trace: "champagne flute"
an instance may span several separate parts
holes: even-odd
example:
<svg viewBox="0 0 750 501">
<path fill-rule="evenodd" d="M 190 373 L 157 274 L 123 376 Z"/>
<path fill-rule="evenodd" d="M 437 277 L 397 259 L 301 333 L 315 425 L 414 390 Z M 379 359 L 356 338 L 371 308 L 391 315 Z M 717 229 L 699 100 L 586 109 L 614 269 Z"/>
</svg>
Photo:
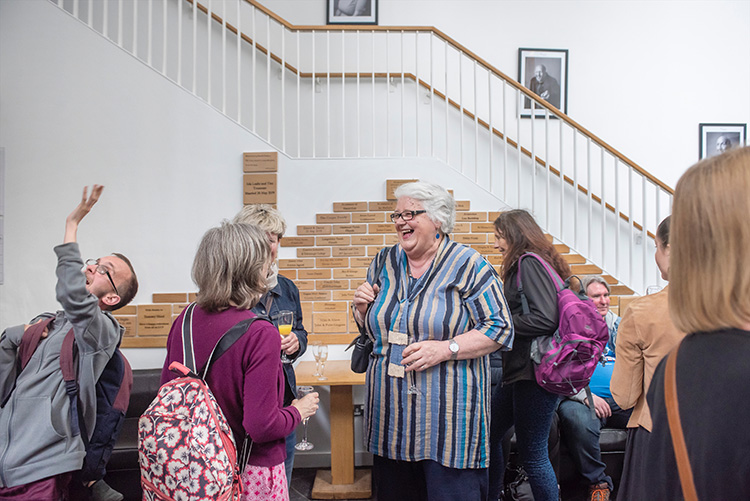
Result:
<svg viewBox="0 0 750 501">
<path fill-rule="evenodd" d="M 325 376 L 323 374 L 328 355 L 328 345 L 321 343 L 314 343 L 313 348 L 313 354 L 317 363 L 318 367 L 317 372 L 318 380 L 326 380 L 329 379 Z"/>
<path fill-rule="evenodd" d="M 292 331 L 292 327 L 294 318 L 294 312 L 287 310 L 282 310 L 281 312 L 280 310 L 276 319 L 276 323 L 280 334 L 282 338 L 291 335 Z M 282 352 L 281 359 L 283 363 L 290 363 L 293 361 L 288 358 L 285 352 Z"/>
<path fill-rule="evenodd" d="M 313 449 L 314 445 L 307 440 L 307 429 L 309 417 L 303 419 L 304 432 L 302 441 L 294 445 L 296 450 L 305 451 Z M 311 386 L 301 386 L 297 388 L 298 398 L 302 398 L 306 395 L 313 392 L 314 388 Z"/>
<path fill-rule="evenodd" d="M 407 375 L 409 382 L 409 386 L 407 390 L 407 395 L 417 395 L 422 394 L 416 385 L 416 379 L 415 381 L 416 376 L 415 371 L 410 371 Z"/>
</svg>

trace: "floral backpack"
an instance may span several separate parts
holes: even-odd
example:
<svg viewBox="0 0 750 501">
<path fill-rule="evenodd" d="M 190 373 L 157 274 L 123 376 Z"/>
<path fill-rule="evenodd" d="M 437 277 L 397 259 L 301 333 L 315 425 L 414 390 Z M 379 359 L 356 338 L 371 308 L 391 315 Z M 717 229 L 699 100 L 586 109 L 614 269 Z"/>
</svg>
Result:
<svg viewBox="0 0 750 501">
<path fill-rule="evenodd" d="M 143 499 L 147 501 L 188 499 L 239 500 L 242 491 L 240 475 L 250 451 L 250 441 L 246 439 L 239 458 L 232 432 L 223 413 L 206 383 L 205 378 L 211 366 L 238 339 L 243 335 L 258 317 L 242 320 L 223 335 L 212 352 L 204 368 L 196 372 L 192 338 L 192 314 L 195 302 L 186 309 L 182 324 L 184 365 L 174 361 L 168 368 L 182 376 L 162 385 L 156 397 L 139 419 L 138 443 Z"/>
</svg>

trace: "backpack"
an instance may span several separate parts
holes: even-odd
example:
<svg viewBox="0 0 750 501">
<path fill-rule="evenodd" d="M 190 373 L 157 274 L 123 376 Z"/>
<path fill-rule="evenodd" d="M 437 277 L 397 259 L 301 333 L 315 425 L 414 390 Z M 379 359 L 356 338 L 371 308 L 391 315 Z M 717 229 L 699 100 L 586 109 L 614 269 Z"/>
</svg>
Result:
<svg viewBox="0 0 750 501">
<path fill-rule="evenodd" d="M 224 415 L 205 381 L 211 367 L 248 329 L 258 317 L 242 320 L 227 331 L 217 343 L 204 367 L 197 371 L 192 339 L 192 316 L 195 303 L 191 303 L 186 309 L 182 324 L 184 366 L 177 361 L 170 364 L 169 369 L 182 376 L 162 385 L 157 395 L 139 419 L 138 443 L 143 501 L 185 499 L 239 500 L 242 490 L 240 475 L 250 451 L 250 444 L 247 436 L 239 458 L 235 439 Z"/>
<path fill-rule="evenodd" d="M 569 288 L 569 280 L 564 282 L 556 272 L 544 259 L 533 253 L 525 253 L 518 260 L 517 286 L 520 294 L 524 315 L 529 313 L 528 303 L 521 284 L 521 260 L 526 257 L 537 259 L 543 266 L 556 288 L 559 319 L 558 329 L 553 335 L 536 337 L 532 342 L 531 357 L 535 364 L 535 377 L 538 384 L 547 391 L 556 394 L 570 397 L 587 387 L 597 364 L 600 360 L 609 337 L 606 323 L 584 291 L 577 293 Z"/>
<path fill-rule="evenodd" d="M 70 422 L 73 436 L 80 435 L 87 450 L 80 477 L 85 481 L 102 479 L 106 472 L 106 466 L 123 425 L 129 402 L 133 379 L 131 367 L 122 352 L 117 348 L 105 367 L 96 384 L 96 395 L 97 401 L 96 422 L 90 441 L 86 428 L 78 398 L 79 390 L 77 374 L 77 349 L 73 327 L 65 334 L 60 355 L 60 365 L 68 397 L 70 398 Z M 42 334 L 55 317 L 49 313 L 36 318 L 44 319 L 32 324 L 25 330 L 18 349 L 17 368 L 16 374 L 20 374 L 26 366 L 43 338 Z"/>
</svg>

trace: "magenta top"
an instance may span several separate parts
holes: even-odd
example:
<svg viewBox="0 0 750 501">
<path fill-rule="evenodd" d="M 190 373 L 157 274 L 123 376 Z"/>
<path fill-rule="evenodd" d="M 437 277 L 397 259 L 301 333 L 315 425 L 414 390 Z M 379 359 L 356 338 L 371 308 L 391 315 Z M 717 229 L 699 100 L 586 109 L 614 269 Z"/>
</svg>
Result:
<svg viewBox="0 0 750 501">
<path fill-rule="evenodd" d="M 254 444 L 247 464 L 268 467 L 283 463 L 286 457 L 285 437 L 291 433 L 302 420 L 298 410 L 291 406 L 283 408 L 284 380 L 282 365 L 279 357 L 281 340 L 277 330 L 267 321 L 255 321 L 248 330 L 212 367 L 206 379 L 233 432 L 239 450 L 247 432 Z M 239 321 L 256 316 L 251 311 L 232 308 L 218 313 L 207 313 L 197 305 L 193 312 L 193 336 L 195 356 L 198 367 L 202 367 L 221 336 Z M 167 355 L 161 377 L 162 384 L 178 377 L 167 368 L 174 361 L 183 362 L 183 348 L 181 328 L 184 311 L 172 325 L 167 342 Z"/>
</svg>

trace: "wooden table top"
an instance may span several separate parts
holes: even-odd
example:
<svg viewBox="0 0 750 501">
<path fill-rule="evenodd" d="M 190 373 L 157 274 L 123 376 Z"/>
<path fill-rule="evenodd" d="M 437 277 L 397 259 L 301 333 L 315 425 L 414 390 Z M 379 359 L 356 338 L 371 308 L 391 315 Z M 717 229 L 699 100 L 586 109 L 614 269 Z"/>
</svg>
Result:
<svg viewBox="0 0 750 501">
<path fill-rule="evenodd" d="M 343 386 L 348 385 L 352 386 L 365 384 L 365 374 L 358 374 L 351 371 L 349 360 L 336 360 L 326 362 L 324 371 L 324 375 L 329 379 L 325 380 L 320 380 L 313 375 L 316 363 L 312 361 L 301 361 L 295 368 L 295 372 L 298 386 L 305 385 L 316 386 Z"/>
</svg>

